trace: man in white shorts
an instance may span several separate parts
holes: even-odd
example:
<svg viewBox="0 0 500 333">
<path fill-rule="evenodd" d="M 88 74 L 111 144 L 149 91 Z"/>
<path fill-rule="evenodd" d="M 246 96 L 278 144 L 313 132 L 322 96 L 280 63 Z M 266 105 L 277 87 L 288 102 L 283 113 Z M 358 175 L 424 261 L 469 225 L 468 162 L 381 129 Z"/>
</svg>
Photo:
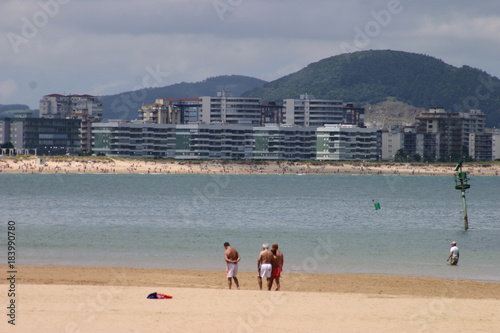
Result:
<svg viewBox="0 0 500 333">
<path fill-rule="evenodd" d="M 239 284 L 237 277 L 238 267 L 238 263 L 241 259 L 236 249 L 230 246 L 229 242 L 224 242 L 224 246 L 226 250 L 225 253 L 226 268 L 229 290 L 232 286 L 232 281 L 233 279 L 238 290 L 240 289 Z"/>
<path fill-rule="evenodd" d="M 458 265 L 459 257 L 459 250 L 455 241 L 454 240 L 451 244 L 450 253 L 448 259 L 446 260 L 451 262 L 449 263 L 452 265 Z"/>
<path fill-rule="evenodd" d="M 268 290 L 271 290 L 272 282 L 271 277 L 272 267 L 273 253 L 269 250 L 269 246 L 266 242 L 262 246 L 263 250 L 260 252 L 258 260 L 258 281 L 260 289 L 262 290 L 262 278 L 265 276 L 267 279 L 267 284 Z"/>
</svg>

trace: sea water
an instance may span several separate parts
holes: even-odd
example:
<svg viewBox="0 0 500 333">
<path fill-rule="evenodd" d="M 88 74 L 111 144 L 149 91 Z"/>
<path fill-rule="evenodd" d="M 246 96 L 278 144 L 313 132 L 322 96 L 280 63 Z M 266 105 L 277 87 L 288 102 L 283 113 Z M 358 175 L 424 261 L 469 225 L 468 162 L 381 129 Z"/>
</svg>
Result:
<svg viewBox="0 0 500 333">
<path fill-rule="evenodd" d="M 466 193 L 470 229 L 464 233 L 461 192 L 455 190 L 453 176 L 347 175 L 262 175 L 104 174 L 0 174 L 0 233 L 1 237 L 0 262 L 7 263 L 7 221 L 15 221 L 17 265 L 68 265 L 207 270 L 224 270 L 223 243 L 229 241 L 241 254 L 240 271 L 253 271 L 257 269 L 257 259 L 262 243 L 278 243 L 285 256 L 284 273 L 357 273 L 436 277 L 500 282 L 500 177 L 472 176 L 471 187 Z M 446 264 L 451 241 L 457 241 L 461 254 L 459 266 L 453 267 Z M 379 202 L 381 209 L 374 209 Z"/>
</svg>

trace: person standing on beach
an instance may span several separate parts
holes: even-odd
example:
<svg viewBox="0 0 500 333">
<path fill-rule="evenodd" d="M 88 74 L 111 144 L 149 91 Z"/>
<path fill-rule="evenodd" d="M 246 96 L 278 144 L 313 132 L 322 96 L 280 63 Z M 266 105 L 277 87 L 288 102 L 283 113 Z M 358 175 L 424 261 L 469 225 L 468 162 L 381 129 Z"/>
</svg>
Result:
<svg viewBox="0 0 500 333">
<path fill-rule="evenodd" d="M 267 286 L 268 290 L 271 290 L 272 282 L 271 278 L 273 254 L 269 249 L 269 245 L 265 242 L 262 246 L 263 250 L 260 252 L 258 260 L 258 281 L 260 290 L 262 290 L 262 278 L 266 276 L 267 282 Z"/>
<path fill-rule="evenodd" d="M 454 240 L 451 244 L 450 253 L 448 259 L 446 260 L 451 262 L 449 263 L 452 265 L 457 265 L 459 260 L 459 250 L 457 246 L 455 241 Z"/>
<path fill-rule="evenodd" d="M 236 249 L 230 246 L 229 242 L 224 242 L 224 246 L 226 250 L 224 255 L 226 263 L 226 270 L 228 281 L 228 286 L 230 290 L 232 286 L 232 281 L 233 279 L 238 290 L 240 289 L 239 284 L 237 277 L 238 267 L 238 263 L 241 259 Z"/>
<path fill-rule="evenodd" d="M 279 291 L 280 289 L 280 275 L 283 269 L 284 260 L 284 256 L 282 252 L 278 249 L 278 243 L 277 245 L 276 243 L 272 245 L 272 249 L 271 251 L 275 257 L 275 261 L 277 261 L 277 266 L 276 268 L 276 263 L 273 264 L 272 279 L 276 282 L 276 289 L 274 290 Z"/>
<path fill-rule="evenodd" d="M 277 255 L 277 249 L 273 248 L 272 247 L 271 251 L 273 255 L 272 265 L 271 280 L 271 288 L 275 281 L 276 283 L 276 287 L 275 291 L 279 291 L 280 289 L 280 283 L 279 278 L 280 276 L 279 259 Z"/>
</svg>

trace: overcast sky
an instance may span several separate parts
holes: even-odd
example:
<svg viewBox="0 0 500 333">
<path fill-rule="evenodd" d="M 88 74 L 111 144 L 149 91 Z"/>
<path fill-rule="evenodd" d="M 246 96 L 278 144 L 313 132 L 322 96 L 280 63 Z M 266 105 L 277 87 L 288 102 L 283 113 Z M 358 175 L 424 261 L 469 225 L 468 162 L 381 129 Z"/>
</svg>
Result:
<svg viewBox="0 0 500 333">
<path fill-rule="evenodd" d="M 496 0 L 444 0 L 440 1 L 392 0 L 94 0 L 0 0 L 0 104 L 22 103 L 38 109 L 40 97 L 51 93 L 107 95 L 147 87 L 163 86 L 181 82 L 197 82 L 212 76 L 236 74 L 251 76 L 270 81 L 299 70 L 311 63 L 332 56 L 357 50 L 388 49 L 419 53 L 433 56 L 455 66 L 467 65 L 481 69 L 500 78 L 500 2 Z"/>
</svg>

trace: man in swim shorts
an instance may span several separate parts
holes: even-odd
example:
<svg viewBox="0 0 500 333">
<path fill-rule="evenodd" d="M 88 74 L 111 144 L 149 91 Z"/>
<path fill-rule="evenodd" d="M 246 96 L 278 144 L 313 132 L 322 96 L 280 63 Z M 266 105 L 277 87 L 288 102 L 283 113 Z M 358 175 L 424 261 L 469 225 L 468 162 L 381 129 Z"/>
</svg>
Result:
<svg viewBox="0 0 500 333">
<path fill-rule="evenodd" d="M 226 270 L 228 281 L 229 290 L 232 286 L 232 281 L 233 279 L 238 290 L 240 289 L 239 284 L 237 277 L 238 267 L 238 263 L 241 259 L 236 249 L 230 246 L 229 242 L 224 242 L 224 246 L 226 250 L 224 255 L 226 263 Z"/>
<path fill-rule="evenodd" d="M 262 246 L 263 250 L 260 252 L 258 260 L 258 282 L 261 291 L 262 289 L 262 278 L 266 276 L 267 282 L 267 286 L 268 290 L 271 290 L 272 282 L 271 276 L 273 255 L 269 249 L 269 245 L 265 242 Z"/>
<path fill-rule="evenodd" d="M 280 291 L 280 275 L 283 269 L 284 260 L 284 256 L 282 252 L 278 249 L 278 243 L 277 245 L 276 243 L 272 245 L 271 253 L 272 252 L 274 256 L 272 266 L 273 268 L 271 276 L 273 281 L 272 284 L 276 281 L 276 291 Z"/>
<path fill-rule="evenodd" d="M 455 241 L 454 240 L 451 244 L 450 253 L 448 259 L 446 260 L 451 262 L 449 263 L 452 265 L 457 265 L 459 260 L 459 250 L 457 246 Z"/>
</svg>

